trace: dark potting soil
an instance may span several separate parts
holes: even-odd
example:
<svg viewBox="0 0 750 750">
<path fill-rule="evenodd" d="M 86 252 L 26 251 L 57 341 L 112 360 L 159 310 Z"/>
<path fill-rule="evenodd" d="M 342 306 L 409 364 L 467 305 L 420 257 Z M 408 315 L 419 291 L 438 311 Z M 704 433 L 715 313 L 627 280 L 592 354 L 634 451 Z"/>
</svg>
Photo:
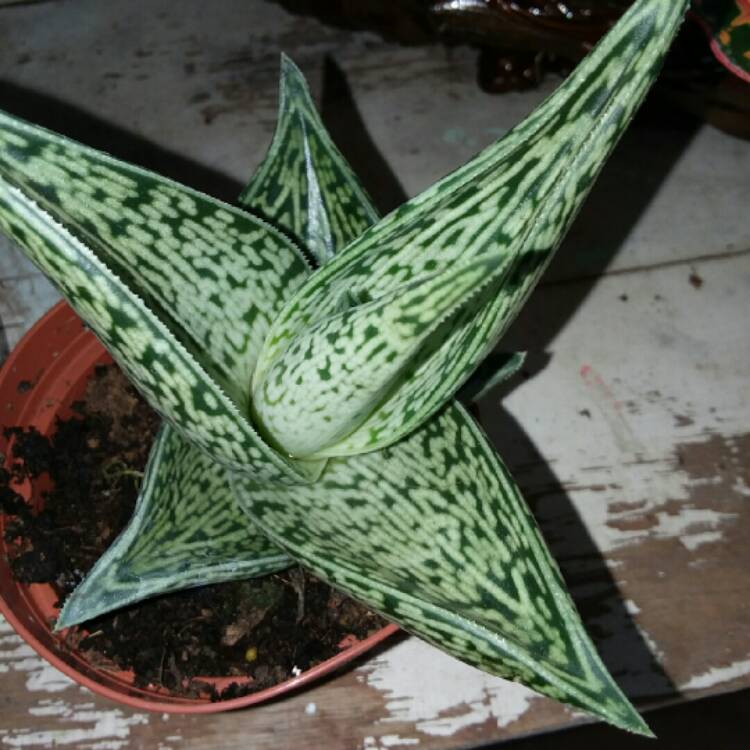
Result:
<svg viewBox="0 0 750 750">
<path fill-rule="evenodd" d="M 349 636 L 364 638 L 386 625 L 382 618 L 296 567 L 261 578 L 206 586 L 147 600 L 70 629 L 66 640 L 98 668 L 133 670 L 137 686 L 158 685 L 186 695 L 210 694 L 214 699 L 232 698 L 270 687 L 338 653 L 340 643 Z M 59 422 L 51 440 L 32 429 L 6 428 L 6 436 L 13 436 L 15 462 L 8 472 L 0 467 L 0 512 L 12 517 L 6 524 L 5 539 L 12 547 L 11 568 L 16 579 L 24 583 L 52 583 L 63 602 L 119 533 L 133 512 L 141 476 L 160 420 L 114 365 L 98 368 L 73 418 Z M 48 474 L 52 488 L 42 494 L 43 508 L 35 513 L 13 489 L 12 482 L 27 479 L 42 483 Z M 249 684 L 233 683 L 220 694 L 196 678 L 207 676 L 251 676 Z"/>
</svg>

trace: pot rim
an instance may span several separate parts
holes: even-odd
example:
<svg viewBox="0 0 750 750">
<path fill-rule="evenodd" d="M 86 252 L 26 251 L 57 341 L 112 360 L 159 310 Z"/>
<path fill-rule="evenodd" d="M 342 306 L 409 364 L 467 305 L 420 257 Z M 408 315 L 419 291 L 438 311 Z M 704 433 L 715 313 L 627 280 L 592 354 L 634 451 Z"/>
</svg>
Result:
<svg viewBox="0 0 750 750">
<path fill-rule="evenodd" d="M 39 655 L 72 680 L 114 701 L 132 708 L 157 712 L 193 714 L 217 713 L 269 701 L 296 690 L 338 669 L 362 655 L 399 631 L 398 625 L 389 624 L 367 638 L 347 646 L 339 653 L 291 679 L 252 694 L 222 701 L 174 696 L 145 688 L 118 688 L 117 683 L 123 679 L 106 670 L 95 667 L 79 657 L 77 651 L 64 643 L 64 634 L 53 634 L 48 623 L 27 600 L 31 589 L 38 584 L 24 584 L 13 581 L 20 595 L 21 606 L 27 608 L 28 625 L 8 600 L 7 592 L 0 588 L 0 611 L 13 628 Z M 4 390 L 15 393 L 24 368 L 24 358 L 44 356 L 47 367 L 69 365 L 79 377 L 100 357 L 105 355 L 105 349 L 84 326 L 64 299 L 56 304 L 35 323 L 16 345 L 0 369 L 0 395 Z M 92 676 L 82 671 L 40 640 L 30 627 L 35 625 L 49 634 L 52 645 L 75 661 L 80 659 Z M 17 414 L 29 420 L 30 406 L 45 399 L 45 392 L 35 392 L 36 381 L 32 380 L 31 392 L 20 397 L 28 404 Z M 53 424 L 55 415 L 63 405 L 47 403 L 45 423 Z M 53 338 L 41 356 L 35 350 L 40 339 Z M 0 555 L 0 569 L 10 569 L 7 560 Z M 237 681 L 231 677 L 199 678 L 226 681 Z M 2 412 L 10 415 L 11 423 L 15 412 L 11 408 Z M 83 346 L 86 356 L 76 356 Z M 134 695 L 135 690 L 153 697 Z M 0 538 L 0 547 L 5 548 L 5 541 Z M 67 391 L 73 387 L 68 382 Z"/>
</svg>

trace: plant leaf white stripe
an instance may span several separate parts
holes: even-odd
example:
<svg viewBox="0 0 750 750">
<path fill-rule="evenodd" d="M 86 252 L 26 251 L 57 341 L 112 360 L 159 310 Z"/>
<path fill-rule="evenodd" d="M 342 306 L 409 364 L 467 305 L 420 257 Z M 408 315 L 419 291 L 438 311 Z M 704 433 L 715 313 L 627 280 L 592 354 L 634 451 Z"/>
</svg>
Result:
<svg viewBox="0 0 750 750">
<path fill-rule="evenodd" d="M 163 425 L 151 452 L 134 514 L 128 525 L 65 603 L 56 623 L 56 629 L 68 627 L 149 597 L 191 587 L 268 574 L 289 566 L 292 560 L 251 523 L 237 505 L 224 468 L 182 438 L 169 425 Z"/>
<path fill-rule="evenodd" d="M 330 138 L 316 110 L 306 83 L 299 69 L 287 56 L 282 54 L 279 94 L 280 108 L 276 131 L 267 155 L 241 196 L 240 202 L 287 230 L 303 244 L 321 265 L 328 261 L 335 253 L 357 237 L 379 218 L 376 210 L 346 161 Z"/>
<path fill-rule="evenodd" d="M 406 435 L 451 397 L 502 335 L 535 284 L 584 199 L 598 171 L 626 127 L 652 81 L 682 17 L 687 0 L 676 2 L 636 2 L 569 79 L 525 121 L 463 168 L 374 225 L 313 276 L 287 303 L 265 342 L 253 380 L 254 407 L 270 422 L 292 421 L 293 415 L 269 414 L 286 410 L 289 403 L 311 398 L 306 419 L 298 418 L 299 432 L 324 435 L 316 451 L 309 449 L 308 457 L 356 454 L 387 445 Z M 459 313 L 443 339 L 437 337 L 420 352 L 420 362 L 405 369 L 398 383 L 382 384 L 389 394 L 376 409 L 353 423 L 346 412 L 334 413 L 313 401 L 321 388 L 274 405 L 260 403 L 264 397 L 263 376 L 273 377 L 273 368 L 297 346 L 304 350 L 309 332 L 324 319 L 337 314 L 336 301 L 340 288 L 374 300 L 408 282 L 490 251 L 508 254 L 514 266 L 499 294 L 475 299 L 471 307 Z M 343 399 L 353 380 L 345 371 L 339 372 L 339 393 Z M 374 358 L 368 365 L 373 378 L 382 370 L 382 359 Z M 294 367 L 286 366 L 290 390 L 296 389 Z M 344 342 L 349 351 L 356 351 L 363 344 L 361 338 Z M 348 436 L 333 445 L 325 442 L 330 432 Z M 321 431 L 323 419 L 339 420 L 337 427 Z"/>
<path fill-rule="evenodd" d="M 564 584 L 512 479 L 472 419 L 458 405 L 449 405 L 407 438 L 389 448 L 359 456 L 331 459 L 318 483 L 295 488 L 256 484 L 244 476 L 234 478 L 238 498 L 252 520 L 287 552 L 323 578 L 380 611 L 384 615 L 467 662 L 492 673 L 521 681 L 535 689 L 632 730 L 647 731 L 603 667 L 564 589 Z"/>
</svg>

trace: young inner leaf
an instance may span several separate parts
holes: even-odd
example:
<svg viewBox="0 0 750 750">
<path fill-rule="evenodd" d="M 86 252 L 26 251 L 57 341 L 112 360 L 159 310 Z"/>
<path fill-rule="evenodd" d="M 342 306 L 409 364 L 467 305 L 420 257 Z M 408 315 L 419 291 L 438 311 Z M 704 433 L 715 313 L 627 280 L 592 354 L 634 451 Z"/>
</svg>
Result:
<svg viewBox="0 0 750 750">
<path fill-rule="evenodd" d="M 456 393 L 508 327 L 546 267 L 604 163 L 648 90 L 682 17 L 687 2 L 637 2 L 558 90 L 521 124 L 466 165 L 380 221 L 313 275 L 285 306 L 265 342 L 254 377 L 255 407 L 268 423 L 292 422 L 296 415 L 285 412 L 290 404 L 309 400 L 306 419 L 297 418 L 298 431 L 322 437 L 307 447 L 309 457 L 351 455 L 387 446 L 407 435 Z M 328 416 L 325 389 L 309 389 L 310 375 L 288 382 L 286 387 L 299 392 L 279 402 L 260 404 L 266 390 L 261 381 L 296 361 L 296 348 L 305 349 L 305 336 L 314 336 L 322 319 L 339 314 L 333 301 L 341 288 L 365 289 L 373 299 L 389 293 L 430 272 L 441 272 L 487 253 L 501 253 L 512 263 L 503 287 L 492 297 L 477 296 L 442 340 L 433 340 L 420 351 L 420 357 L 381 403 L 333 445 L 321 417 Z M 390 351 L 383 346 L 382 355 L 366 362 L 366 368 L 376 379 Z M 356 339 L 331 341 L 330 350 L 348 348 L 352 356 L 360 341 Z M 362 372 L 351 375 L 360 382 L 367 376 Z M 327 358 L 321 350 L 314 364 Z"/>
</svg>

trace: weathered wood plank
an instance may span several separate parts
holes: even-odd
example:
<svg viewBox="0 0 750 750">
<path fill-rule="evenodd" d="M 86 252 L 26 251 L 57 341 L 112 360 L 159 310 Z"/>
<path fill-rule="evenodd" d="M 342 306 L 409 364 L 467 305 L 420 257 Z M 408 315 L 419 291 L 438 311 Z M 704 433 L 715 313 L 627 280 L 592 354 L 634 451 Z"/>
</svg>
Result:
<svg viewBox="0 0 750 750">
<path fill-rule="evenodd" d="M 581 603 L 601 610 L 588 624 L 611 633 L 597 642 L 609 664 L 632 695 L 657 695 L 672 687 L 651 669 L 661 667 L 680 691 L 709 685 L 712 668 L 723 667 L 713 678 L 750 678 L 750 608 L 748 598 L 747 550 L 750 440 L 750 392 L 746 378 L 748 352 L 746 327 L 750 306 L 745 290 L 750 282 L 750 256 L 601 279 L 570 318 L 567 311 L 583 285 L 550 286 L 537 292 L 512 334 L 535 350 L 547 348 L 549 363 L 510 394 L 503 404 L 512 418 L 499 418 L 494 430 L 500 450 L 516 472 Z M 603 554 L 627 611 L 611 612 L 608 595 L 595 588 Z M 638 658 L 625 637 L 628 613 L 632 615 L 657 663 Z M 558 331 L 560 318 L 567 322 L 550 344 L 549 333 Z M 575 532 L 582 522 L 588 539 Z"/>
</svg>

